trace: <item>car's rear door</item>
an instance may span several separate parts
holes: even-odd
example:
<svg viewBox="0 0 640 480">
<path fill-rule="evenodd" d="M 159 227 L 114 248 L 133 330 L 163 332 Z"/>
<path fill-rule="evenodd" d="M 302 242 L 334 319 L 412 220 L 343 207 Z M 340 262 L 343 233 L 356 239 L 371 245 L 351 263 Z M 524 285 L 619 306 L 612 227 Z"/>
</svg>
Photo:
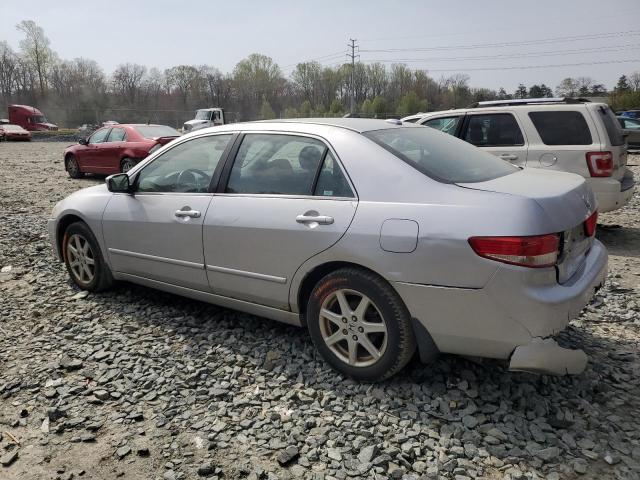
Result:
<svg viewBox="0 0 640 480">
<path fill-rule="evenodd" d="M 204 255 L 211 288 L 217 294 L 282 309 L 289 309 L 289 289 L 294 273 L 308 259 L 335 244 L 344 234 L 353 218 L 357 205 L 356 195 L 335 154 L 323 139 L 301 134 L 265 132 L 261 133 L 248 133 L 241 138 L 226 166 L 218 191 L 211 203 L 204 222 Z"/>
<path fill-rule="evenodd" d="M 120 165 L 121 153 L 124 149 L 126 144 L 126 130 L 122 127 L 113 127 L 105 142 L 99 147 L 102 149 L 101 156 L 100 167 L 105 174 L 112 174 L 120 172 Z"/>
<path fill-rule="evenodd" d="M 115 193 L 103 213 L 103 234 L 112 268 L 118 273 L 203 291 L 210 291 L 204 264 L 202 241 L 202 224 L 212 197 L 211 186 L 220 173 L 221 161 L 226 155 L 232 142 L 233 133 L 192 138 L 177 144 L 131 175 L 135 186 L 133 194 Z"/>
<path fill-rule="evenodd" d="M 467 113 L 464 123 L 460 132 L 460 138 L 515 165 L 523 167 L 527 164 L 527 145 L 524 130 L 516 116 L 510 112 L 497 112 L 473 111 Z"/>
</svg>

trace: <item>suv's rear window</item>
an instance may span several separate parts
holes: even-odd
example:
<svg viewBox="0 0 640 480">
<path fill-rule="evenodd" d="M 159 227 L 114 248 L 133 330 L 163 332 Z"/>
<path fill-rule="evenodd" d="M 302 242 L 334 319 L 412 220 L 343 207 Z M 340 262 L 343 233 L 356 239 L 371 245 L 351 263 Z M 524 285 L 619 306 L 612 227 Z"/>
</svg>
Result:
<svg viewBox="0 0 640 480">
<path fill-rule="evenodd" d="M 624 136 L 622 130 L 617 122 L 613 113 L 610 108 L 602 106 L 597 109 L 602 119 L 609 138 L 610 142 L 612 146 L 618 146 L 623 145 L 625 141 Z"/>
<path fill-rule="evenodd" d="M 582 113 L 577 111 L 541 111 L 537 112 L 530 112 L 529 116 L 538 132 L 544 144 L 549 145 L 589 145 L 593 143 L 591 134 L 587 123 Z"/>
<path fill-rule="evenodd" d="M 429 177 L 444 183 L 470 183 L 490 180 L 516 172 L 518 168 L 465 142 L 431 128 L 419 127 L 406 127 L 404 128 L 394 128 L 365 132 L 364 135 Z"/>
</svg>

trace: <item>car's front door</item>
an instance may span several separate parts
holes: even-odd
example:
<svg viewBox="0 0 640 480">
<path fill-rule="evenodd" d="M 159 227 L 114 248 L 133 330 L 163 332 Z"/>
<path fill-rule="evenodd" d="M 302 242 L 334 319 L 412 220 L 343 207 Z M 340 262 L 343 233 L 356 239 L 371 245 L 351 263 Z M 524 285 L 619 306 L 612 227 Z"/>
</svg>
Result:
<svg viewBox="0 0 640 480">
<path fill-rule="evenodd" d="M 228 162 L 218 193 L 213 198 L 205 219 L 203 233 L 205 258 L 210 283 L 214 293 L 281 309 L 289 309 L 289 289 L 293 275 L 306 260 L 336 243 L 347 230 L 357 207 L 355 192 L 340 166 L 335 154 L 324 141 L 310 136 L 273 133 L 248 133 L 243 138 L 232 163 Z"/>
<path fill-rule="evenodd" d="M 103 173 L 101 166 L 102 157 L 104 152 L 102 147 L 110 132 L 111 128 L 107 127 L 98 130 L 89 137 L 86 145 L 82 148 L 78 149 L 76 156 L 80 166 L 83 172 L 96 173 Z"/>
<path fill-rule="evenodd" d="M 512 113 L 480 113 L 472 112 L 467 114 L 459 137 L 464 140 L 515 165 L 525 167 L 527 160 L 527 147 L 523 131 L 516 118 Z"/>
<path fill-rule="evenodd" d="M 112 268 L 117 272 L 189 288 L 206 291 L 210 290 L 205 269 L 202 245 L 202 224 L 212 197 L 211 186 L 219 174 L 220 161 L 224 156 L 233 136 L 232 134 L 197 137 L 177 144 L 133 174 L 134 194 L 114 194 L 103 214 L 103 233 Z"/>
</svg>

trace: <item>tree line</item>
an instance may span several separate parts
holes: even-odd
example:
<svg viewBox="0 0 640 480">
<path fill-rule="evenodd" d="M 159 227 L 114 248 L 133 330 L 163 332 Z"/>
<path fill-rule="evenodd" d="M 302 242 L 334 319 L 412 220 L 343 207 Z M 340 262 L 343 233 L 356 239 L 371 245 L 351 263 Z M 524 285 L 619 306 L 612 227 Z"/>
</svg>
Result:
<svg viewBox="0 0 640 480">
<path fill-rule="evenodd" d="M 96 123 L 111 119 L 123 122 L 154 122 L 178 126 L 193 115 L 194 109 L 214 106 L 225 108 L 232 121 L 317 116 L 342 116 L 348 109 L 352 89 L 359 113 L 368 116 L 397 117 L 419 112 L 461 107 L 483 100 L 554 96 L 554 91 L 544 84 L 527 86 L 521 84 L 510 94 L 503 88 L 496 90 L 470 87 L 468 74 L 457 74 L 434 79 L 424 70 L 410 68 L 400 63 L 389 66 L 380 63 L 328 66 L 313 61 L 298 63 L 286 78 L 279 66 L 269 57 L 256 52 L 239 61 L 231 72 L 224 73 L 212 65 L 178 65 L 163 70 L 134 63 L 122 63 L 108 76 L 96 61 L 86 58 L 62 59 L 56 54 L 42 28 L 32 21 L 26 19 L 15 27 L 24 35 L 16 51 L 5 41 L 0 41 L 0 115 L 9 103 L 24 103 L 42 108 L 52 122 L 71 127 L 84 123 Z M 640 71 L 627 76 L 623 75 L 612 92 L 589 77 L 565 78 L 555 89 L 555 96 L 611 96 L 612 101 L 622 108 L 640 107 Z"/>
</svg>

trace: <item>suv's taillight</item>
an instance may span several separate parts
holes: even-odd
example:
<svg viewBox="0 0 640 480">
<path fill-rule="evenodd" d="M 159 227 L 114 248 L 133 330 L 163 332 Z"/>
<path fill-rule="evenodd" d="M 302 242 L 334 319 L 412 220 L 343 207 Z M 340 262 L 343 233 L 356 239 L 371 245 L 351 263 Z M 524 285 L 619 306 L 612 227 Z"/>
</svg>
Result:
<svg viewBox="0 0 640 480">
<path fill-rule="evenodd" d="M 538 268 L 553 266 L 556 262 L 559 254 L 560 238 L 558 234 L 548 234 L 548 235 L 513 237 L 471 237 L 468 241 L 473 250 L 480 256 L 505 263 L 527 267 Z"/>
<path fill-rule="evenodd" d="M 613 171 L 613 157 L 612 153 L 607 151 L 601 152 L 586 152 L 586 160 L 591 177 L 608 177 L 612 175 Z"/>
<path fill-rule="evenodd" d="M 599 212 L 595 211 L 585 220 L 584 224 L 585 234 L 589 237 L 594 235 L 596 230 L 597 223 L 598 213 Z"/>
</svg>

